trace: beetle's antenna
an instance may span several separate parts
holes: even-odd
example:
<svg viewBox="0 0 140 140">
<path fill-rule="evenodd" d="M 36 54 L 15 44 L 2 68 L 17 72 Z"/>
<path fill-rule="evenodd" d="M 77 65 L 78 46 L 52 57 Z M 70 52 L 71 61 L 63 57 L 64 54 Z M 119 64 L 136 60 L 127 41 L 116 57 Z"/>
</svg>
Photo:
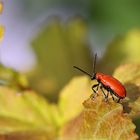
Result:
<svg viewBox="0 0 140 140">
<path fill-rule="evenodd" d="M 72 66 L 75 68 L 79 70 L 89 76 L 92 77 L 92 75 L 91 75 L 85 71 L 76 66 Z"/>
<path fill-rule="evenodd" d="M 97 57 L 97 53 L 96 52 L 94 59 L 93 71 L 93 75 L 95 73 L 96 61 Z"/>
</svg>

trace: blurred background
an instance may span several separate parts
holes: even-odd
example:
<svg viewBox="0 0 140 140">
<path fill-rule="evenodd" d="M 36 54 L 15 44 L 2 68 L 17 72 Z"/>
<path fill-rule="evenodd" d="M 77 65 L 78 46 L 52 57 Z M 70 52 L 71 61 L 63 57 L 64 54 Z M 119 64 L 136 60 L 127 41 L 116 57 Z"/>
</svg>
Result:
<svg viewBox="0 0 140 140">
<path fill-rule="evenodd" d="M 82 67 L 92 73 L 92 68 L 94 53 L 98 53 L 98 61 L 105 56 L 106 59 L 101 59 L 106 61 L 99 64 L 98 69 L 108 73 L 112 73 L 116 66 L 123 62 L 123 56 L 126 54 L 113 50 L 109 54 L 107 58 L 105 54 L 107 48 L 114 38 L 118 38 L 131 30 L 139 27 L 140 23 L 140 19 L 139 15 L 140 11 L 140 1 L 136 0 L 133 1 L 129 0 L 123 0 L 113 1 L 109 0 L 105 1 L 89 0 L 86 1 L 82 0 L 42 0 L 38 1 L 30 0 L 17 0 L 11 1 L 5 0 L 3 13 L 0 17 L 0 22 L 4 25 L 6 30 L 3 41 L 0 48 L 0 59 L 1 63 L 8 67 L 13 68 L 16 70 L 24 73 L 31 72 L 33 76 L 32 84 L 37 90 L 40 85 L 42 85 L 42 92 L 46 92 L 46 86 L 49 93 L 55 88 L 55 92 L 66 83 L 75 73 L 72 68 L 73 64 Z M 115 57 L 119 61 L 110 62 L 110 57 Z M 35 84 L 38 79 L 37 85 Z M 36 71 L 34 75 L 33 71 Z M 119 43 L 117 42 L 114 46 Z M 123 50 L 122 47 L 119 48 Z"/>
<path fill-rule="evenodd" d="M 42 0 L 38 1 L 28 0 L 16 0 L 12 1 L 4 0 L 4 9 L 3 13 L 0 17 L 0 21 L 4 24 L 6 28 L 5 37 L 1 46 L 1 62 L 8 66 L 13 67 L 18 70 L 23 71 L 29 70 L 36 62 L 36 57 L 32 48 L 31 47 L 31 43 L 34 39 L 34 37 L 37 37 L 40 32 L 43 32 L 44 28 L 52 21 L 54 16 L 58 18 L 60 23 L 64 26 L 74 17 L 80 18 L 80 20 L 85 20 L 81 24 L 85 24 L 87 32 L 85 36 L 88 45 L 92 48 L 90 51 L 94 50 L 99 53 L 97 54 L 102 56 L 106 46 L 112 39 L 115 36 L 126 32 L 133 28 L 139 27 L 140 21 L 139 14 L 140 10 L 139 6 L 140 2 L 137 0 L 132 1 L 130 0 L 120 0 L 113 2 L 110 0 L 103 2 L 95 0 L 86 0 L 88 1 L 80 0 Z M 82 28 L 78 30 L 83 30 Z M 45 39 L 45 32 L 44 37 Z"/>
</svg>

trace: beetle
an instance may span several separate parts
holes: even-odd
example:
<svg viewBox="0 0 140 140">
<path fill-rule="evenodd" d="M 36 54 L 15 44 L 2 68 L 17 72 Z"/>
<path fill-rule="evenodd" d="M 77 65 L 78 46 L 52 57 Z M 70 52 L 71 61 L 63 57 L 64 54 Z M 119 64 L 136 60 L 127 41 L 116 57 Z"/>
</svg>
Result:
<svg viewBox="0 0 140 140">
<path fill-rule="evenodd" d="M 80 68 L 76 66 L 72 66 L 75 68 L 79 70 L 87 75 L 92 79 L 90 80 L 97 80 L 98 83 L 92 86 L 92 89 L 95 94 L 92 96 L 94 97 L 98 90 L 100 88 L 102 92 L 104 95 L 106 102 L 108 99 L 109 92 L 110 94 L 111 95 L 113 100 L 115 100 L 113 96 L 114 95 L 118 98 L 117 102 L 120 102 L 120 100 L 126 97 L 126 90 L 122 83 L 118 80 L 112 76 L 110 75 L 105 74 L 100 72 L 95 72 L 95 68 L 96 62 L 97 54 L 95 54 L 94 63 L 94 65 L 93 70 L 94 70 L 92 75 L 88 73 Z M 105 93 L 103 89 L 107 90 L 107 94 Z M 96 87 L 96 91 L 95 89 Z"/>
</svg>

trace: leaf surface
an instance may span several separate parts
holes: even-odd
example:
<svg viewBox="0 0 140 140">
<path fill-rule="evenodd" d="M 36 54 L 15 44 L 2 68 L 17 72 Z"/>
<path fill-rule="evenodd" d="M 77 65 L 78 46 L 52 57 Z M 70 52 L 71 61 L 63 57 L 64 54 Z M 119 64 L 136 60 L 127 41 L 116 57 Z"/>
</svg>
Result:
<svg viewBox="0 0 140 140">
<path fill-rule="evenodd" d="M 83 108 L 82 104 L 83 100 L 87 99 L 92 93 L 91 87 L 90 86 L 90 82 L 88 78 L 89 77 L 83 76 L 79 77 L 76 77 L 71 80 L 63 89 L 60 93 L 59 103 L 58 106 L 62 116 L 61 118 L 62 120 L 62 124 L 63 124 L 74 118 L 76 116 L 81 112 Z"/>
<path fill-rule="evenodd" d="M 9 88 L 5 87 L 1 86 L 3 87 L 0 87 L 0 134 L 7 135 L 12 135 L 10 134 L 17 135 L 18 138 L 18 133 L 22 135 L 22 134 L 26 136 L 25 134 L 29 135 L 35 133 L 36 136 L 41 134 L 42 136 L 47 138 L 47 133 L 49 138 L 52 134 L 53 138 L 56 134 L 57 124 L 57 120 L 55 119 L 55 115 L 52 114 L 58 114 L 57 110 L 52 110 L 52 105 L 48 103 L 45 99 L 40 96 L 39 96 L 34 92 L 30 90 L 30 91 L 19 92 Z"/>
<path fill-rule="evenodd" d="M 138 139 L 138 137 L 134 132 L 135 130 L 135 126 L 130 119 L 127 114 L 123 113 L 123 109 L 122 105 L 116 103 L 111 100 L 113 99 L 109 99 L 109 102 L 106 102 L 102 100 L 101 96 L 99 96 L 95 99 L 89 99 L 84 102 L 84 111 L 77 117 L 73 120 L 68 123 L 67 126 L 66 125 L 61 133 L 63 139 L 66 140 L 70 140 L 68 139 L 74 140 L 78 140 L 76 139 L 82 140 L 86 139 L 99 140 L 124 140 L 128 139 L 130 140 L 134 140 Z"/>
</svg>

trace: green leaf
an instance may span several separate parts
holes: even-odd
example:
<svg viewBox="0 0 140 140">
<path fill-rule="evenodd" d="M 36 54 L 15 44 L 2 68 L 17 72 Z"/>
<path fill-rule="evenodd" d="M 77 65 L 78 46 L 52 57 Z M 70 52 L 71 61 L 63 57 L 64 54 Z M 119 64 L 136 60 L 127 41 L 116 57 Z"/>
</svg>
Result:
<svg viewBox="0 0 140 140">
<path fill-rule="evenodd" d="M 43 28 L 43 29 L 34 40 L 32 44 L 33 44 L 33 49 L 34 49 L 37 56 L 38 62 L 35 70 L 33 75 L 29 77 L 29 79 L 33 87 L 34 88 L 41 93 L 47 94 L 51 96 L 54 93 L 56 98 L 57 97 L 56 95 L 61 88 L 70 80 L 72 76 L 76 74 L 76 73 L 73 69 L 73 65 L 77 65 L 83 68 L 84 67 L 88 68 L 88 70 L 91 70 L 92 62 L 92 60 L 89 54 L 90 51 L 87 46 L 88 46 L 87 43 L 86 39 L 87 35 L 87 27 L 85 23 L 82 19 L 78 18 L 75 18 L 71 20 L 66 24 L 62 23 L 58 18 L 54 18 L 51 22 L 47 23 L 49 24 Z"/>
<path fill-rule="evenodd" d="M 82 113 L 77 117 L 66 125 L 61 132 L 62 139 L 67 140 L 71 139 L 72 140 L 78 140 L 76 139 L 82 140 L 86 139 L 99 140 L 115 140 L 119 139 L 120 140 L 124 140 L 128 139 L 130 140 L 134 140 L 138 139 L 138 137 L 134 131 L 135 131 L 135 126 L 132 122 L 132 121 L 128 116 L 128 114 L 124 113 L 123 112 L 123 108 L 121 104 L 116 103 L 110 98 L 108 102 L 103 101 L 103 100 L 102 96 L 97 96 L 96 99 L 89 99 L 85 101 L 84 100 L 83 106 L 84 104 L 84 109 Z"/>
<path fill-rule="evenodd" d="M 26 77 L 24 74 L 21 74 L 16 71 L 9 68 L 7 68 L 2 65 L 0 65 L 0 85 L 4 85 L 8 86 L 17 90 L 24 90 L 29 89 L 29 85 Z"/>
<path fill-rule="evenodd" d="M 43 134 L 47 137 L 47 133 L 49 138 L 52 134 L 52 136 L 56 136 L 59 118 L 57 117 L 57 121 L 54 115 L 58 114 L 58 111 L 51 108 L 54 108 L 54 105 L 49 104 L 46 100 L 32 91 L 18 92 L 9 88 L 5 87 L 1 86 L 3 87 L 0 87 L 0 134 L 10 135 L 12 133 L 17 133 L 15 134 L 27 132 L 27 135 L 35 132 L 35 136 L 39 131 L 43 136 Z M 56 116 L 60 116 L 61 115 L 58 115 Z"/>
</svg>

